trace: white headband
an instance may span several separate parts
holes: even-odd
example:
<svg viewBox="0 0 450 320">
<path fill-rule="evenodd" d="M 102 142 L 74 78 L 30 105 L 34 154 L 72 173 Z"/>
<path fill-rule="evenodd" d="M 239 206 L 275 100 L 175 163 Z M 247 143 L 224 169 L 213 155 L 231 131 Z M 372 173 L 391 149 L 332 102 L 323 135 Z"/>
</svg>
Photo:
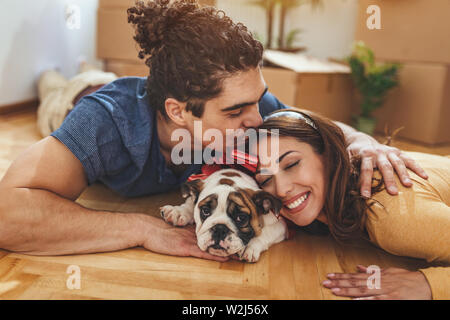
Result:
<svg viewBox="0 0 450 320">
<path fill-rule="evenodd" d="M 279 112 L 271 114 L 270 114 L 266 117 L 263 119 L 265 120 L 282 116 L 286 116 L 298 119 L 302 119 L 303 120 L 314 129 L 317 131 L 318 129 L 315 123 L 307 116 L 305 116 L 301 113 L 294 111 L 293 111 L 288 110 Z"/>
</svg>

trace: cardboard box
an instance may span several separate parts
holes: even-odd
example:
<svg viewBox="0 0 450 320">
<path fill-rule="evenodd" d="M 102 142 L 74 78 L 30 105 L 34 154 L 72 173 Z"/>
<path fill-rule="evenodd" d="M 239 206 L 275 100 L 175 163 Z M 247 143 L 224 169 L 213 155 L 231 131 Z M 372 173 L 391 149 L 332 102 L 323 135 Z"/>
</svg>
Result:
<svg viewBox="0 0 450 320">
<path fill-rule="evenodd" d="M 396 129 L 403 126 L 405 128 L 399 132 L 397 136 L 429 144 L 433 144 L 446 143 L 450 142 L 450 66 L 442 64 L 412 63 L 405 63 L 399 73 L 400 86 L 392 90 L 388 95 L 385 105 L 373 113 L 378 120 L 376 131 L 384 134 L 384 128 L 386 123 L 391 132 Z"/>
<path fill-rule="evenodd" d="M 135 4 L 135 0 L 100 0 L 97 15 L 97 57 L 101 59 L 113 59 L 126 60 L 138 63 L 141 61 L 138 56 L 140 48 L 133 38 L 135 34 L 133 27 L 127 20 L 127 9 Z M 200 5 L 212 5 L 216 2 L 213 0 L 199 0 Z"/>
<path fill-rule="evenodd" d="M 127 8 L 132 6 L 135 4 L 136 0 L 99 0 L 99 7 L 102 8 Z M 204 6 L 208 5 L 213 6 L 215 5 L 215 0 L 197 0 L 199 4 Z M 143 0 L 146 1 L 148 0 Z"/>
<path fill-rule="evenodd" d="M 105 71 L 115 73 L 118 77 L 131 76 L 147 77 L 149 74 L 149 67 L 146 66 L 144 62 L 138 63 L 127 62 L 122 60 L 106 60 L 105 63 Z"/>
<path fill-rule="evenodd" d="M 382 59 L 387 59 L 396 61 L 450 63 L 450 0 L 377 0 L 359 0 L 359 5 L 355 39 L 364 41 L 369 47 L 373 49 L 376 57 Z M 381 29 L 368 30 L 367 21 L 370 15 L 366 12 L 369 5 L 379 5 L 381 16 Z"/>
<path fill-rule="evenodd" d="M 101 59 L 119 59 L 137 62 L 143 61 L 138 58 L 139 46 L 133 38 L 135 33 L 133 27 L 127 21 L 127 13 L 125 8 L 118 9 L 110 8 L 98 8 L 97 35 L 97 57 Z"/>
<path fill-rule="evenodd" d="M 351 118 L 353 99 L 353 87 L 350 74 L 338 73 L 301 73 L 286 69 L 269 67 L 262 68 L 263 75 L 270 92 L 276 96 L 284 104 L 313 111 L 330 118 L 344 123 L 351 124 Z"/>
<path fill-rule="evenodd" d="M 99 8 L 107 8 L 112 9 L 110 8 L 121 9 L 125 9 L 125 12 L 127 8 L 134 6 L 134 5 L 136 1 L 134 0 L 99 0 Z"/>
</svg>

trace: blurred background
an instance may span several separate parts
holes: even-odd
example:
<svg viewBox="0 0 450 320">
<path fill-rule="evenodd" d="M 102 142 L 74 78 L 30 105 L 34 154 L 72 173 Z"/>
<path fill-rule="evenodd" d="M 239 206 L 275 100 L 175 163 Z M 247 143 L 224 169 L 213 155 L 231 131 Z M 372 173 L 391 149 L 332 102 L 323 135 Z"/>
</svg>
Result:
<svg viewBox="0 0 450 320">
<path fill-rule="evenodd" d="M 270 91 L 286 104 L 315 111 L 336 120 L 347 123 L 373 135 L 399 137 L 420 145 L 448 145 L 450 141 L 450 0 L 200 0 L 201 5 L 213 5 L 223 10 L 236 22 L 242 22 L 266 47 L 263 72 Z M 2 0 L 0 15 L 0 38 L 2 42 L 0 49 L 0 114 L 36 108 L 38 104 L 36 83 L 43 70 L 58 69 L 67 79 L 75 76 L 82 60 L 120 76 L 147 76 L 149 70 L 137 56 L 138 49 L 132 38 L 133 30 L 127 22 L 126 10 L 135 0 Z"/>
</svg>

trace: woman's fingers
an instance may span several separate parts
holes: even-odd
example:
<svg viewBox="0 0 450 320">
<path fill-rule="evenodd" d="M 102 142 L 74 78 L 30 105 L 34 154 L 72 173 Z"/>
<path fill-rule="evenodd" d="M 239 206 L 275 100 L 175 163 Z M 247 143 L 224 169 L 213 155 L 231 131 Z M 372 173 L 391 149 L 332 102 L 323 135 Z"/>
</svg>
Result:
<svg viewBox="0 0 450 320">
<path fill-rule="evenodd" d="M 325 287 L 329 288 L 333 288 L 337 287 L 342 288 L 352 288 L 363 287 L 367 287 L 367 279 L 348 278 L 350 279 L 332 280 L 326 280 L 322 283 Z"/>
<path fill-rule="evenodd" d="M 367 273 L 368 268 L 362 265 L 357 265 L 358 273 L 336 273 L 328 274 L 327 277 L 328 279 L 321 283 L 326 287 L 329 288 L 334 294 L 339 296 L 356 297 L 376 297 L 381 294 L 383 294 L 382 288 L 373 288 L 372 282 L 370 278 L 372 273 Z"/>
<path fill-rule="evenodd" d="M 328 279 L 321 283 L 328 288 L 339 287 L 354 287 L 367 286 L 367 280 L 370 274 L 362 273 L 338 273 L 334 274 L 328 274 L 327 277 Z"/>
<path fill-rule="evenodd" d="M 367 267 L 366 267 L 362 265 L 357 265 L 357 271 L 360 272 L 367 273 Z"/>
<path fill-rule="evenodd" d="M 331 290 L 334 294 L 338 296 L 353 297 L 368 297 L 381 295 L 382 293 L 381 289 L 370 289 L 366 286 L 361 286 L 363 287 L 337 287 L 331 288 Z"/>
<path fill-rule="evenodd" d="M 363 265 L 357 265 L 356 268 L 357 266 L 357 271 L 360 273 L 372 274 L 373 272 L 374 271 L 368 269 L 370 268 Z M 377 266 L 373 266 L 371 267 L 376 267 L 380 272 L 384 271 L 384 269 Z"/>
<path fill-rule="evenodd" d="M 399 268 L 393 268 L 381 269 L 377 267 L 379 272 L 370 273 L 371 266 L 368 267 L 357 265 L 358 273 L 349 273 L 345 274 L 341 273 L 333 274 L 328 275 L 329 280 L 324 282 L 324 286 L 330 289 L 335 295 L 356 298 L 361 298 L 357 300 L 392 299 L 410 299 L 425 300 L 432 299 L 432 292 L 428 282 L 424 275 L 419 271 L 411 271 Z M 367 271 L 367 273 L 362 272 Z"/>
<path fill-rule="evenodd" d="M 346 280 L 354 278 L 357 279 L 367 279 L 370 274 L 362 273 L 332 273 L 327 275 L 327 278 L 331 280 Z"/>
<path fill-rule="evenodd" d="M 384 293 L 380 288 L 372 288 L 368 280 L 370 274 L 356 273 L 354 274 L 336 274 L 323 282 L 322 284 L 333 292 L 333 294 L 340 296 L 355 297 L 365 297 L 376 296 Z"/>
<path fill-rule="evenodd" d="M 361 187 L 361 194 L 363 197 L 370 198 L 371 196 L 371 191 L 373 172 L 373 165 L 372 158 L 370 157 L 363 157 L 361 161 L 361 169 L 360 173 Z"/>
<path fill-rule="evenodd" d="M 380 294 L 382 295 L 371 296 L 365 297 L 360 297 L 354 298 L 351 300 L 390 300 L 390 298 L 386 295 Z"/>
</svg>

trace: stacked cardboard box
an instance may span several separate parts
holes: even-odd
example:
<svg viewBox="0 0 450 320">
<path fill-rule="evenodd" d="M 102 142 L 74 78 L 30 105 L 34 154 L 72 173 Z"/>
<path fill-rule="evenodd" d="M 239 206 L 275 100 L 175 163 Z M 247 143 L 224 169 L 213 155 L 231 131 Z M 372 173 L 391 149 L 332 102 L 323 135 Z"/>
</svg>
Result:
<svg viewBox="0 0 450 320">
<path fill-rule="evenodd" d="M 127 9 L 135 4 L 135 0 L 99 0 L 99 5 L 97 15 L 97 57 L 105 60 L 105 70 L 117 73 L 120 76 L 147 76 L 149 71 L 147 66 L 145 66 L 144 61 L 138 58 L 139 46 L 133 39 L 134 31 L 132 25 L 127 23 Z M 197 0 L 202 5 L 214 5 L 215 0 Z"/>
<path fill-rule="evenodd" d="M 351 123 L 353 89 L 349 67 L 332 62 L 310 57 L 300 54 L 283 53 L 278 51 L 266 50 L 265 55 L 265 61 L 278 67 L 265 67 L 262 69 L 263 75 L 271 93 L 275 95 L 280 101 L 287 105 L 312 111 L 332 119 L 349 124 Z"/>
<path fill-rule="evenodd" d="M 400 86 L 391 92 L 385 105 L 374 113 L 378 121 L 377 130 L 383 132 L 386 123 L 391 130 L 401 127 L 405 127 L 398 135 L 402 137 L 429 144 L 445 143 L 450 142 L 450 0 L 385 0 L 381 1 L 369 0 L 360 0 L 355 40 L 361 40 L 374 50 L 375 55 L 380 62 L 400 62 L 403 66 L 400 72 Z M 366 11 L 370 5 L 379 5 L 381 16 L 381 29 L 369 30 L 366 23 L 369 15 Z"/>
</svg>

